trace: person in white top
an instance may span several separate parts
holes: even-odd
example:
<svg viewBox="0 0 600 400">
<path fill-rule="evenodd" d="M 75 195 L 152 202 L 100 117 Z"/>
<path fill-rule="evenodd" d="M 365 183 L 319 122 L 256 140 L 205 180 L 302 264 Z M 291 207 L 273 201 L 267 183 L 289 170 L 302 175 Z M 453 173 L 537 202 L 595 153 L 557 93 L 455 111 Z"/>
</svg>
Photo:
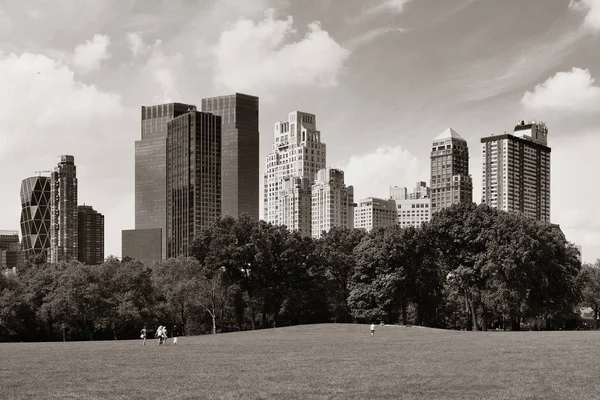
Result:
<svg viewBox="0 0 600 400">
<path fill-rule="evenodd" d="M 375 325 L 373 322 L 370 326 L 371 337 L 372 336 L 374 336 L 375 330 Z"/>
</svg>

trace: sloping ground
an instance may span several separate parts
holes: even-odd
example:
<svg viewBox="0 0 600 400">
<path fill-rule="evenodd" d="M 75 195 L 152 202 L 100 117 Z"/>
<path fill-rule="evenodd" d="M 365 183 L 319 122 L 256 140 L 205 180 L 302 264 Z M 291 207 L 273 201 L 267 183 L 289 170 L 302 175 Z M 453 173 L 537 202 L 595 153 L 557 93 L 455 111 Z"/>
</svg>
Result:
<svg viewBox="0 0 600 400">
<path fill-rule="evenodd" d="M 0 344 L 0 399 L 136 399 L 254 399 L 303 399 L 307 398 L 370 399 L 382 398 L 397 399 L 598 399 L 600 391 L 600 332 L 494 332 L 476 333 L 393 326 L 377 327 L 375 337 L 370 336 L 368 325 L 324 324 L 207 336 L 179 338 L 179 346 L 158 347 L 153 339 L 143 348 L 141 341 L 11 344 Z"/>
</svg>

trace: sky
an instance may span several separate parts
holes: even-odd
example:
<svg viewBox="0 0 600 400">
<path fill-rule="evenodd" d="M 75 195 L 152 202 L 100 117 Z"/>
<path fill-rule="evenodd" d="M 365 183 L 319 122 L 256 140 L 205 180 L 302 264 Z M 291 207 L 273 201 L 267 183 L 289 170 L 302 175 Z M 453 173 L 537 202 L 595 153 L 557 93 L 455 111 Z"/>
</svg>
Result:
<svg viewBox="0 0 600 400">
<path fill-rule="evenodd" d="M 568 240 L 583 247 L 584 263 L 600 259 L 600 212 L 596 211 L 600 188 L 595 177 L 600 165 L 600 72 L 600 0 L 87 0 L 1 0 L 0 11 L 0 230 L 19 230 L 21 180 L 41 170 L 53 170 L 61 154 L 74 154 L 79 186 L 79 203 L 91 205 L 105 215 L 105 254 L 121 256 L 121 229 L 134 229 L 134 142 L 140 139 L 140 106 L 174 101 L 199 105 L 202 98 L 239 92 L 260 96 L 261 177 L 266 154 L 271 150 L 274 124 L 296 110 L 314 113 L 328 151 L 327 165 L 344 169 L 346 183 L 355 186 L 355 197 L 388 197 L 390 185 L 413 187 L 416 181 L 429 181 L 429 153 L 432 139 L 450 126 L 468 141 L 475 202 L 481 202 L 481 137 L 512 131 L 518 120 L 547 122 L 551 152 L 551 221 L 560 225 Z"/>
</svg>

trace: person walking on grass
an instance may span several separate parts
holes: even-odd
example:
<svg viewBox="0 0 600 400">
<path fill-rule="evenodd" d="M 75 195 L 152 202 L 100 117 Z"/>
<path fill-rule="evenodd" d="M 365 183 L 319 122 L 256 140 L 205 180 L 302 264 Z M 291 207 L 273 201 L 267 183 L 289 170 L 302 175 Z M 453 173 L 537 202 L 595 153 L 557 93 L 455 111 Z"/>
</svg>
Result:
<svg viewBox="0 0 600 400">
<path fill-rule="evenodd" d="M 162 344 L 165 345 L 166 345 L 167 339 L 168 339 L 167 328 L 168 327 L 164 326 L 162 328 L 162 336 L 163 340 Z"/>
<path fill-rule="evenodd" d="M 178 333 L 176 324 L 175 326 L 174 324 L 172 333 L 173 341 L 173 345 L 177 345 L 178 337 Z"/>
<path fill-rule="evenodd" d="M 145 325 L 141 331 L 141 333 L 140 338 L 143 339 L 143 344 L 145 347 L 146 341 L 147 331 Z"/>
<path fill-rule="evenodd" d="M 158 338 L 158 343 L 159 347 L 162 343 L 163 337 L 163 326 L 159 326 L 156 331 L 155 333 L 155 337 Z"/>
<path fill-rule="evenodd" d="M 371 337 L 372 336 L 374 336 L 375 332 L 375 325 L 373 322 L 370 326 Z"/>
</svg>

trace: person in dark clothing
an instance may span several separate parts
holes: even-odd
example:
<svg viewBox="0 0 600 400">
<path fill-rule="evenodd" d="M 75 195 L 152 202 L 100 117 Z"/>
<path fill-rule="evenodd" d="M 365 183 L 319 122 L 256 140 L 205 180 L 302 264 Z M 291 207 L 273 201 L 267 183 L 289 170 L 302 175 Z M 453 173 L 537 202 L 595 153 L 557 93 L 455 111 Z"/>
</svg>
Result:
<svg viewBox="0 0 600 400">
<path fill-rule="evenodd" d="M 179 335 L 177 326 L 175 324 L 173 327 L 172 333 L 173 341 L 173 345 L 177 345 L 178 335 Z"/>
</svg>

